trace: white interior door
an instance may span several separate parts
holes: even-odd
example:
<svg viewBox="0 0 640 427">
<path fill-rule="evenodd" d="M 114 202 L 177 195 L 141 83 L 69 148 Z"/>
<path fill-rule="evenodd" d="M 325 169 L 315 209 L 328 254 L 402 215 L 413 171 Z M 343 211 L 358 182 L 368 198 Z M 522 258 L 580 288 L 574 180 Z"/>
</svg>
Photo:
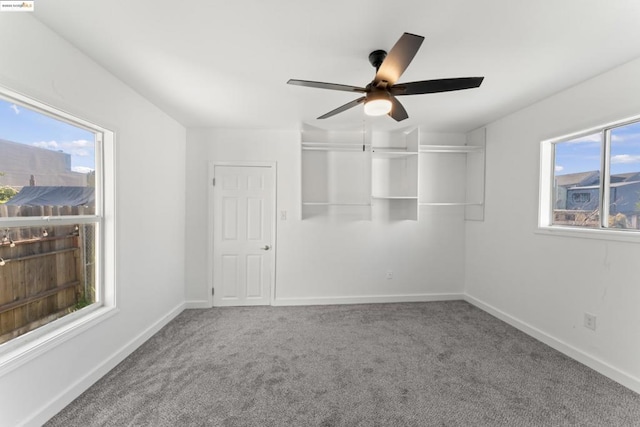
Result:
<svg viewBox="0 0 640 427">
<path fill-rule="evenodd" d="M 269 305 L 271 301 L 271 291 L 273 276 L 275 269 L 274 232 L 275 188 L 275 168 L 271 166 L 238 166 L 214 165 L 213 210 L 213 306 Z"/>
</svg>

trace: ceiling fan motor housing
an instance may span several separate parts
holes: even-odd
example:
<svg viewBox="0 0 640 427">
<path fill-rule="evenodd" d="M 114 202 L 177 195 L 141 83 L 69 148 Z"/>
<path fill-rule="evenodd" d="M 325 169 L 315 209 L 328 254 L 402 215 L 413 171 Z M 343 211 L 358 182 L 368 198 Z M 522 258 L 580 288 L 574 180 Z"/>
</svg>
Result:
<svg viewBox="0 0 640 427">
<path fill-rule="evenodd" d="M 383 50 L 376 50 L 372 52 L 371 52 L 369 56 L 369 61 L 373 67 L 375 67 L 377 71 L 386 57 L 387 56 L 387 52 Z"/>
<path fill-rule="evenodd" d="M 365 95 L 367 101 L 380 100 L 384 99 L 385 100 L 390 100 L 390 95 L 389 91 L 385 88 L 379 88 L 368 85 L 367 87 L 367 91 Z"/>
</svg>

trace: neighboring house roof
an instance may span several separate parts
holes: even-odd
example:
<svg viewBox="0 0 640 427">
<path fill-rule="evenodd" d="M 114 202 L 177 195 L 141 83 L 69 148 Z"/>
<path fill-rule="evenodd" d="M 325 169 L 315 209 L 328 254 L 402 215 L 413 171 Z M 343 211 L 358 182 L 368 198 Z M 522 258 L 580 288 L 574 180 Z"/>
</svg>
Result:
<svg viewBox="0 0 640 427">
<path fill-rule="evenodd" d="M 597 183 L 599 180 L 599 171 L 589 171 L 587 172 L 576 173 L 561 175 L 557 175 L 555 178 L 557 185 L 563 187 L 570 187 L 580 185 L 591 185 Z"/>
<path fill-rule="evenodd" d="M 588 171 L 590 172 L 585 172 L 562 175 L 558 175 L 555 177 L 557 185 L 568 189 L 581 188 L 586 188 L 592 186 L 598 187 L 600 180 L 599 171 Z M 640 172 L 629 172 L 627 173 L 615 174 L 610 177 L 611 186 L 614 186 L 615 184 L 632 183 L 640 181 Z"/>
<path fill-rule="evenodd" d="M 640 179 L 640 172 L 631 172 L 627 173 L 624 173 L 612 175 L 610 179 L 611 183 L 639 181 Z"/>
<path fill-rule="evenodd" d="M 622 181 L 624 182 L 620 182 L 612 183 L 611 182 L 610 187 L 621 187 L 636 184 L 638 184 L 640 181 Z"/>
<path fill-rule="evenodd" d="M 640 181 L 622 181 L 618 182 L 614 182 L 610 183 L 610 187 L 615 188 L 623 187 L 640 183 Z M 589 185 L 587 186 L 576 186 L 568 188 L 567 190 L 570 191 L 591 190 L 595 189 L 599 190 L 599 185 Z"/>
<path fill-rule="evenodd" d="M 6 202 L 7 205 L 24 206 L 81 206 L 92 205 L 95 200 L 95 189 L 91 187 L 46 186 L 28 186 L 21 189 L 19 193 Z"/>
</svg>

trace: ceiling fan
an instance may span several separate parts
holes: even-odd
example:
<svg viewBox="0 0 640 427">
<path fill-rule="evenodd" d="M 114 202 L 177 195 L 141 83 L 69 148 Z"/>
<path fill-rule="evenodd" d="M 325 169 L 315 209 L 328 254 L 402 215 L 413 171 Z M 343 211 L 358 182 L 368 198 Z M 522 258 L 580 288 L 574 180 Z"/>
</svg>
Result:
<svg viewBox="0 0 640 427">
<path fill-rule="evenodd" d="M 479 87 L 485 77 L 448 78 L 444 79 L 428 80 L 396 84 L 396 83 L 413 59 L 422 44 L 424 37 L 408 33 L 404 33 L 388 53 L 383 50 L 372 51 L 369 57 L 369 61 L 376 69 L 376 74 L 373 80 L 365 87 L 361 87 L 313 81 L 290 79 L 287 84 L 326 89 L 360 93 L 364 95 L 317 118 L 325 119 L 364 103 L 365 114 L 375 116 L 387 114 L 398 122 L 408 118 L 408 114 L 402 104 L 397 100 L 397 96 L 413 95 L 461 90 Z"/>
</svg>

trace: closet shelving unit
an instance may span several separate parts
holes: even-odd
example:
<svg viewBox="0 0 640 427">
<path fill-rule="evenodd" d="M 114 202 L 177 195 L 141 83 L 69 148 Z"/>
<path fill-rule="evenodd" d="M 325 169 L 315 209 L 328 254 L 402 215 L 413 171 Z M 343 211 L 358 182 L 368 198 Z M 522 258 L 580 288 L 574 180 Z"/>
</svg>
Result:
<svg viewBox="0 0 640 427">
<path fill-rule="evenodd" d="M 419 206 L 462 206 L 465 210 L 465 220 L 482 220 L 484 216 L 485 132 L 483 128 L 466 135 L 454 144 L 441 145 L 422 143 L 419 148 L 420 158 L 420 181 L 422 185 L 419 200 Z M 427 138 L 425 134 L 422 142 L 432 142 L 438 138 Z"/>
<path fill-rule="evenodd" d="M 415 129 L 409 132 L 372 132 L 372 198 L 375 212 L 391 219 L 397 219 L 418 220 L 418 164 L 419 130 Z"/>
<path fill-rule="evenodd" d="M 301 218 L 306 219 L 321 216 L 332 216 L 349 217 L 355 219 L 371 219 L 371 184 L 370 180 L 371 160 L 371 147 L 363 131 L 328 131 L 306 126 L 302 131 L 301 154 L 301 174 L 302 178 L 301 195 Z"/>
<path fill-rule="evenodd" d="M 484 215 L 484 180 L 485 144 L 484 129 L 451 138 L 451 135 L 421 134 L 419 129 L 390 132 L 350 131 L 329 131 L 308 127 L 302 131 L 301 153 L 302 197 L 302 219 L 320 216 L 337 216 L 358 219 L 385 218 L 395 220 L 417 220 L 422 207 L 464 206 L 466 219 L 482 220 Z M 452 144 L 432 144 L 441 140 Z"/>
</svg>

